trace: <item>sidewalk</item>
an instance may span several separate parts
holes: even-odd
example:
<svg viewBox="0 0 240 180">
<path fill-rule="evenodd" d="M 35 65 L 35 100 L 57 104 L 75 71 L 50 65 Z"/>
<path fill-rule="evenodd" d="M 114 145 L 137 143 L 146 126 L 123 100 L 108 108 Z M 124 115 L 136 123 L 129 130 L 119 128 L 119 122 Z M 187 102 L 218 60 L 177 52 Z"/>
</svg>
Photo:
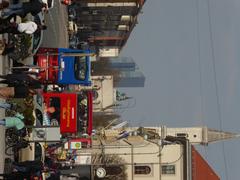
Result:
<svg viewBox="0 0 240 180">
<path fill-rule="evenodd" d="M 4 169 L 5 155 L 5 127 L 1 126 L 0 127 L 0 145 L 1 143 L 0 148 L 0 173 L 3 173 Z M 9 57 L 5 56 L 0 55 L 0 74 L 5 74 L 7 73 L 9 69 L 8 68 L 9 64 L 8 62 L 8 58 Z M 5 110 L 4 110 L 0 108 L 0 118 L 1 120 L 4 116 L 5 118 Z M 1 33 L 0 38 L 1 39 L 3 39 L 3 35 Z M 0 101 L 4 101 L 4 100 L 0 98 Z M 0 88 L 1 87 L 4 85 L 0 84 Z M 7 35 L 4 35 L 4 37 L 5 39 Z"/>
<path fill-rule="evenodd" d="M 2 126 L 0 126 L 0 145 L 1 143 L 0 150 L 0 173 L 3 173 L 4 168 L 5 154 L 5 128 Z M 4 71 L 6 62 L 5 64 L 6 60 L 7 61 L 6 57 L 0 56 L 0 74 L 4 74 L 5 73 Z M 0 118 L 2 119 L 5 115 L 5 111 L 2 109 L 0 109 Z M 0 35 L 0 39 L 2 39 L 2 35 Z M 0 86 L 2 86 L 1 83 Z M 3 100 L 1 99 L 0 99 L 1 101 Z"/>
</svg>

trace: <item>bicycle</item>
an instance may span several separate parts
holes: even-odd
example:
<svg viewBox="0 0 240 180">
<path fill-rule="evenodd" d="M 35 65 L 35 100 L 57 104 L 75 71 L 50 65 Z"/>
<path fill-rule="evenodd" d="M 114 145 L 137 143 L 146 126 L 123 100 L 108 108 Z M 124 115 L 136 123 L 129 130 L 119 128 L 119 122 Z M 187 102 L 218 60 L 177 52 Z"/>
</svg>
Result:
<svg viewBox="0 0 240 180">
<path fill-rule="evenodd" d="M 5 149 L 5 154 L 9 156 L 16 155 L 19 151 L 20 150 L 24 148 L 30 147 L 28 148 L 32 149 L 32 148 L 29 141 L 28 141 L 23 138 L 19 138 L 19 140 L 17 141 L 18 142 L 10 146 L 7 146 Z"/>
<path fill-rule="evenodd" d="M 8 146 L 12 146 L 17 143 L 18 143 L 19 137 L 22 137 L 29 136 L 27 130 L 25 128 L 21 130 L 18 130 L 14 128 L 8 128 L 7 130 L 6 128 L 5 135 L 5 144 Z"/>
<path fill-rule="evenodd" d="M 20 149 L 25 148 L 29 146 L 30 146 L 31 149 L 30 143 L 26 140 L 24 138 L 25 136 L 29 136 L 29 135 L 26 129 L 18 130 L 14 128 L 8 128 L 5 133 L 5 144 L 6 142 L 5 154 L 9 155 L 10 156 L 17 153 Z"/>
<path fill-rule="evenodd" d="M 7 146 L 11 146 L 15 144 L 16 144 L 16 143 L 18 140 L 18 135 L 15 128 L 8 128 L 7 130 L 6 128 L 5 135 L 5 143 Z"/>
</svg>

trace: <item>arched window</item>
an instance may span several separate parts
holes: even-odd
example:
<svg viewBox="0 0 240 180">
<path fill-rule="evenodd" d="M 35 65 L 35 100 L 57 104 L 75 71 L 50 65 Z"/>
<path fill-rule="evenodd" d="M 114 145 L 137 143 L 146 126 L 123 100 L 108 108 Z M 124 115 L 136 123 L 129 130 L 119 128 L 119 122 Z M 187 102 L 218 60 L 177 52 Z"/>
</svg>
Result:
<svg viewBox="0 0 240 180">
<path fill-rule="evenodd" d="M 95 90 L 92 91 L 93 95 L 93 100 L 95 100 L 99 97 L 99 93 Z"/>
<path fill-rule="evenodd" d="M 111 166 L 105 167 L 106 171 L 108 175 L 118 175 L 122 173 L 123 172 L 123 168 L 120 164 L 119 166 Z"/>
<path fill-rule="evenodd" d="M 138 166 L 134 166 L 134 172 L 135 174 L 144 175 L 149 175 L 151 172 L 151 167 L 144 165 L 140 165 Z"/>
</svg>

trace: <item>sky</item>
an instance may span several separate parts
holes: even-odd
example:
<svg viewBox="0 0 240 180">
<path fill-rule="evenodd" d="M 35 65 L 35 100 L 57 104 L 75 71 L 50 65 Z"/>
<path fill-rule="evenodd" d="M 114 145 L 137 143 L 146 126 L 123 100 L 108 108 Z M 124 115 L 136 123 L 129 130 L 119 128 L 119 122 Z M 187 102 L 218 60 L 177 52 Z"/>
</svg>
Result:
<svg viewBox="0 0 240 180">
<path fill-rule="evenodd" d="M 165 125 L 169 127 L 209 126 L 209 128 L 220 129 L 226 131 L 240 133 L 240 49 L 240 0 L 147 0 L 147 1 L 138 19 L 138 23 L 135 28 L 121 54 L 121 56 L 128 56 L 132 57 L 146 76 L 145 88 L 139 88 L 123 89 L 129 96 L 133 96 L 136 101 L 136 105 L 133 101 L 128 104 L 128 109 L 119 110 L 122 116 L 123 120 L 127 120 L 132 126 L 154 126 Z M 221 180 L 239 180 L 240 162 L 239 150 L 240 146 L 239 139 L 235 139 L 228 141 L 210 144 L 206 147 L 198 147 L 201 153 L 221 178 Z"/>
</svg>

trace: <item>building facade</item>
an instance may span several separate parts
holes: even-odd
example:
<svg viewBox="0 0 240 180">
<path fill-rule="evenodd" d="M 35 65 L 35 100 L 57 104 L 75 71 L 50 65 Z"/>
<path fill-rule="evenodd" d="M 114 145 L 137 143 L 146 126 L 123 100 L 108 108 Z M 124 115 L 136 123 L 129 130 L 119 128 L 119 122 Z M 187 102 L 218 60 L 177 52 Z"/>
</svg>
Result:
<svg viewBox="0 0 240 180">
<path fill-rule="evenodd" d="M 80 0 L 82 1 L 77 1 L 72 5 L 69 8 L 75 9 L 76 15 L 74 20 L 78 27 L 77 37 L 78 37 L 80 42 L 87 42 L 91 48 L 97 52 L 100 57 L 114 57 L 118 56 L 121 49 L 124 46 L 137 22 L 137 17 L 145 2 L 145 0 Z"/>
<path fill-rule="evenodd" d="M 111 58 L 101 58 L 101 60 L 96 61 L 92 63 L 93 74 L 96 75 L 112 75 L 113 77 L 113 83 L 114 87 L 118 88 L 133 87 L 144 87 L 145 83 L 145 77 L 141 70 L 135 62 L 131 57 L 113 57 Z"/>
<path fill-rule="evenodd" d="M 80 176 L 85 176 L 87 179 L 102 180 L 100 179 L 109 180 L 170 180 L 221 180 L 218 176 L 195 148 L 193 144 L 207 145 L 208 143 L 239 137 L 237 134 L 214 130 L 206 127 L 180 128 L 167 128 L 163 126 L 161 127 L 152 127 L 142 128 L 144 127 L 126 128 L 122 127 L 118 129 L 101 129 L 93 139 L 93 143 L 91 148 L 81 148 L 81 144 L 77 149 L 77 159 L 80 159 L 79 163 L 75 165 L 72 169 L 65 170 L 65 173 L 79 174 Z M 87 176 L 79 170 L 85 167 L 90 170 Z M 82 163 L 85 158 L 88 157 L 88 161 Z"/>
</svg>

